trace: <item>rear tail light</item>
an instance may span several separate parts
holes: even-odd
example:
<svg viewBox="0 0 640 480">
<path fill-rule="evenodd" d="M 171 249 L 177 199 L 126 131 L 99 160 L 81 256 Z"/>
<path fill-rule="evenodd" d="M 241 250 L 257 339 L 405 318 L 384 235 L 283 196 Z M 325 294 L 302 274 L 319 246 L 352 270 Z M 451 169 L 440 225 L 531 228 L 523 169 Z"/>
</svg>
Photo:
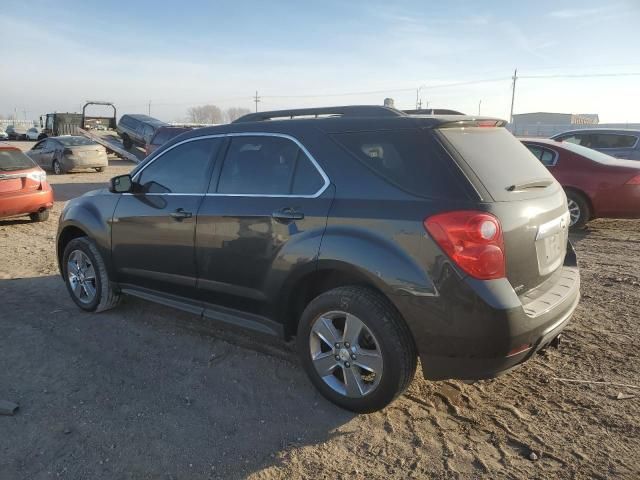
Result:
<svg viewBox="0 0 640 480">
<path fill-rule="evenodd" d="M 625 183 L 628 185 L 640 185 L 640 175 L 636 175 L 636 176 L 631 178 L 630 180 Z"/>
<path fill-rule="evenodd" d="M 38 171 L 29 172 L 26 177 L 34 181 L 42 183 L 42 182 L 46 181 L 46 172 L 45 172 L 41 170 L 39 171 Z"/>
<path fill-rule="evenodd" d="M 445 252 L 453 262 L 472 277 L 483 280 L 496 279 L 505 277 L 505 260 L 503 234 L 499 220 L 491 214 L 475 211 L 454 211 L 432 216 L 424 220 L 424 226 L 427 231 Z"/>
</svg>

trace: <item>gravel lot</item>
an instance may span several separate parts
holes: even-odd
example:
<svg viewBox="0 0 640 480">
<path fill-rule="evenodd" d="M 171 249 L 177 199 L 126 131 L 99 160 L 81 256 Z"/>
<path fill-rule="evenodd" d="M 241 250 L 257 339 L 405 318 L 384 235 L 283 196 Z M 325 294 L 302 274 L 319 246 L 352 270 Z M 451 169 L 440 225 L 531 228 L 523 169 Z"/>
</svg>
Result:
<svg viewBox="0 0 640 480">
<path fill-rule="evenodd" d="M 194 316 L 129 297 L 117 310 L 97 315 L 84 314 L 72 303 L 57 272 L 54 248 L 57 219 L 64 201 L 102 185 L 112 176 L 128 171 L 133 164 L 114 159 L 106 172 L 50 176 L 57 198 L 51 219 L 42 225 L 22 220 L 0 221 L 0 398 L 20 403 L 15 416 L 0 416 L 0 479 L 66 478 L 70 479 L 347 478 L 640 478 L 640 389 L 609 384 L 640 385 L 640 359 L 637 348 L 640 304 L 640 221 L 596 221 L 584 232 L 572 236 L 582 268 L 583 298 L 559 351 L 550 350 L 503 378 L 469 385 L 458 382 L 430 383 L 417 377 L 407 393 L 384 411 L 360 417 L 338 409 L 318 395 L 299 366 L 290 346 L 238 332 L 223 331 Z M 571 383 L 556 378 L 604 382 L 608 384 Z"/>
</svg>

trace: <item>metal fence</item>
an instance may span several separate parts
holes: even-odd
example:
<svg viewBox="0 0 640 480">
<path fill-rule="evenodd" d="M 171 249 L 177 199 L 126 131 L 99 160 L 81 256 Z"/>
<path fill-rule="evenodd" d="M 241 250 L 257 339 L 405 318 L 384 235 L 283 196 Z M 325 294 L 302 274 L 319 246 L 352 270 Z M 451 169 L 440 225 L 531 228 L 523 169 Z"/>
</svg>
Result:
<svg viewBox="0 0 640 480">
<path fill-rule="evenodd" d="M 564 124 L 560 125 L 540 124 L 516 124 L 510 124 L 506 127 L 516 136 L 525 137 L 543 137 L 548 138 L 556 134 L 571 130 L 600 128 L 635 129 L 640 130 L 640 123 L 616 123 L 594 124 Z"/>
</svg>

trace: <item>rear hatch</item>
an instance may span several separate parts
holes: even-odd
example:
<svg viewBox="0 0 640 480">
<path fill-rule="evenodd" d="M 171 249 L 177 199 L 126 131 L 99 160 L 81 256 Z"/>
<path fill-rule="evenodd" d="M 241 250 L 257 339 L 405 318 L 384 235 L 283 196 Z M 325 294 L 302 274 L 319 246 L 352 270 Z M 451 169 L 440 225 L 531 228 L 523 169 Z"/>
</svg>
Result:
<svg viewBox="0 0 640 480">
<path fill-rule="evenodd" d="M 541 284 L 563 264 L 567 246 L 569 220 L 565 194 L 559 184 L 542 164 L 505 128 L 492 126 L 486 127 L 473 122 L 453 122 L 436 128 L 436 134 L 444 146 L 454 158 L 481 197 L 483 206 L 500 220 L 504 236 L 507 277 L 516 292 L 520 295 Z"/>
<path fill-rule="evenodd" d="M 34 162 L 20 151 L 16 149 L 4 149 L 0 148 L 0 200 L 4 196 L 11 195 L 23 191 L 25 192 L 37 190 L 40 186 L 39 173 L 35 175 L 35 172 L 41 172 L 40 168 L 36 166 Z"/>
</svg>

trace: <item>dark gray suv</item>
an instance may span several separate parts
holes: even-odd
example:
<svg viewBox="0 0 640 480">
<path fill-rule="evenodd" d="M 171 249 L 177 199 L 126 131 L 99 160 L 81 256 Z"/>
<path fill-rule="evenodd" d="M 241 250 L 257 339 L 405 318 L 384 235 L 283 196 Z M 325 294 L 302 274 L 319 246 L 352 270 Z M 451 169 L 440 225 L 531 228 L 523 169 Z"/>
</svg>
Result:
<svg viewBox="0 0 640 480">
<path fill-rule="evenodd" d="M 168 125 L 168 124 L 152 117 L 142 114 L 126 114 L 121 117 L 117 126 L 117 132 L 122 139 L 123 145 L 126 149 L 130 149 L 134 145 L 145 147 L 150 143 L 158 128 Z"/>
<path fill-rule="evenodd" d="M 158 149 L 128 175 L 113 178 L 110 186 L 67 202 L 60 219 L 56 246 L 61 273 L 73 301 L 82 309 L 97 312 L 114 307 L 124 293 L 192 312 L 205 318 L 287 339 L 295 337 L 302 364 L 316 387 L 332 402 L 356 412 L 379 410 L 404 391 L 414 376 L 419 356 L 425 378 L 471 380 L 494 377 L 513 368 L 553 342 L 568 323 L 578 302 L 580 281 L 575 254 L 568 240 L 569 217 L 565 193 L 541 163 L 495 119 L 458 116 L 413 116 L 385 107 L 363 106 L 271 112 L 247 115 L 232 124 L 195 130 L 180 135 Z"/>
</svg>

